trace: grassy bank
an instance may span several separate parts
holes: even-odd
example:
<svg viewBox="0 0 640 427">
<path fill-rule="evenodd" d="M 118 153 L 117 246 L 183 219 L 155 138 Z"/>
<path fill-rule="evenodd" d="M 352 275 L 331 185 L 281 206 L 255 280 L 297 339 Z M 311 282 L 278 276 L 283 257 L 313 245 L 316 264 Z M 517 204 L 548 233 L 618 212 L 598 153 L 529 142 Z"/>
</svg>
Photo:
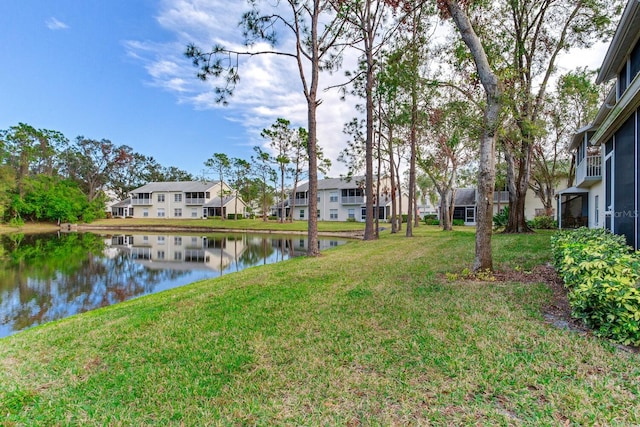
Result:
<svg viewBox="0 0 640 427">
<path fill-rule="evenodd" d="M 590 336 L 553 327 L 543 320 L 542 310 L 552 297 L 547 285 L 447 280 L 445 273 L 457 273 L 472 263 L 474 235 L 470 228 L 443 234 L 435 227 L 420 227 L 412 239 L 384 234 L 378 242 L 355 242 L 327 251 L 318 259 L 301 258 L 248 270 L 123 303 L 0 339 L 0 424 L 9 425 L 527 425 L 631 425 L 640 423 L 640 358 Z M 549 260 L 549 232 L 526 236 L 495 235 L 495 256 L 499 267 L 526 270 Z"/>
<path fill-rule="evenodd" d="M 177 227 L 186 229 L 191 228 L 200 228 L 221 229 L 275 231 L 290 231 L 307 232 L 307 221 L 297 221 L 281 223 L 278 221 L 270 220 L 265 222 L 260 219 L 241 219 L 237 220 L 229 219 L 225 220 L 215 219 L 186 219 L 182 220 L 178 219 L 140 219 L 128 218 L 126 219 L 107 219 L 95 221 L 87 225 L 90 227 L 99 227 L 103 226 L 110 227 Z M 318 230 L 321 232 L 359 232 L 364 230 L 364 223 L 336 221 L 318 221 Z M 381 224 L 384 226 L 389 224 Z"/>
</svg>

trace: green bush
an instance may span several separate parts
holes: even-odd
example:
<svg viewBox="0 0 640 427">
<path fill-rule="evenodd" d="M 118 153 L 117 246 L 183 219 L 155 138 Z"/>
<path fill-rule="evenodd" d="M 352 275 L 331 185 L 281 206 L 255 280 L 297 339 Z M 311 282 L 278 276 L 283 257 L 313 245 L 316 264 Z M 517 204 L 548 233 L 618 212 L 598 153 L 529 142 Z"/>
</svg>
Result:
<svg viewBox="0 0 640 427">
<path fill-rule="evenodd" d="M 557 222 L 552 216 L 537 216 L 532 220 L 528 222 L 530 227 L 534 229 L 555 229 L 558 227 Z"/>
<path fill-rule="evenodd" d="M 227 217 L 229 219 L 234 219 L 232 220 L 239 219 L 244 219 L 244 215 L 242 214 L 236 214 L 230 213 L 232 214 L 228 214 Z M 237 219 L 236 217 L 237 215 Z"/>
<path fill-rule="evenodd" d="M 640 345 L 640 291 L 638 287 L 640 283 L 640 252 L 632 252 L 626 244 L 625 237 L 614 235 L 603 229 L 593 229 L 581 228 L 577 230 L 561 232 L 552 238 L 552 252 L 555 265 L 569 291 L 569 299 L 573 316 L 583 320 L 597 335 L 609 338 L 619 343 Z"/>
<path fill-rule="evenodd" d="M 346 222 L 356 222 L 356 219 L 354 218 L 348 218 L 347 217 Z"/>
<path fill-rule="evenodd" d="M 494 229 L 496 229 L 501 228 L 506 226 L 508 222 L 509 209 L 508 206 L 506 206 L 496 214 L 493 217 L 493 221 Z"/>
<path fill-rule="evenodd" d="M 425 219 L 425 221 L 424 221 L 426 225 L 440 225 L 440 221 L 437 219 Z"/>
<path fill-rule="evenodd" d="M 464 220 L 462 219 L 453 219 L 452 224 L 454 226 L 464 226 L 465 224 Z"/>
</svg>

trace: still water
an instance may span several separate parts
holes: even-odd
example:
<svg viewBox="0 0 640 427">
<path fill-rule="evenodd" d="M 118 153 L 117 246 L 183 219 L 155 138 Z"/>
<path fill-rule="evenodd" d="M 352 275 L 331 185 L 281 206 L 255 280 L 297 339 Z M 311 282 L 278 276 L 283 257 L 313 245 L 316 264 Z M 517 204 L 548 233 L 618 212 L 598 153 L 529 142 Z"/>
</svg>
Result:
<svg viewBox="0 0 640 427">
<path fill-rule="evenodd" d="M 89 233 L 56 233 L 35 235 L 0 235 L 0 338 L 25 329 L 48 322 L 134 298 L 244 269 L 253 266 L 273 263 L 306 253 L 306 237 L 247 234 L 161 234 L 145 233 L 110 235 L 101 235 Z M 343 240 L 320 238 L 320 249 L 341 245 Z"/>
</svg>

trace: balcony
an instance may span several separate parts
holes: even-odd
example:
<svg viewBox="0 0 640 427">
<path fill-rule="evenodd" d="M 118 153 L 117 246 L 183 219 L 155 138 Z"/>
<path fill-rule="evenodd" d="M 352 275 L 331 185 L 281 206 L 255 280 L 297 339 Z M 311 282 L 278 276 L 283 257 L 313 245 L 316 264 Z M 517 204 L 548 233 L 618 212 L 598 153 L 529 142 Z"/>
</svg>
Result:
<svg viewBox="0 0 640 427">
<path fill-rule="evenodd" d="M 590 187 L 601 180 L 602 176 L 602 159 L 600 155 L 587 155 L 576 167 L 576 186 L 581 188 Z"/>
<path fill-rule="evenodd" d="M 307 206 L 308 204 L 308 198 L 296 198 L 294 199 L 290 199 L 289 204 L 294 203 L 296 207 L 297 206 Z"/>
<path fill-rule="evenodd" d="M 139 199 L 133 198 L 132 201 L 132 205 L 137 206 L 148 206 L 152 205 L 152 199 L 150 198 L 143 198 Z"/>
<path fill-rule="evenodd" d="M 342 205 L 359 205 L 364 204 L 364 196 L 342 196 L 340 200 Z"/>
<path fill-rule="evenodd" d="M 203 198 L 187 198 L 189 197 L 185 198 L 185 204 L 188 205 L 204 205 L 205 203 L 205 199 Z"/>
</svg>

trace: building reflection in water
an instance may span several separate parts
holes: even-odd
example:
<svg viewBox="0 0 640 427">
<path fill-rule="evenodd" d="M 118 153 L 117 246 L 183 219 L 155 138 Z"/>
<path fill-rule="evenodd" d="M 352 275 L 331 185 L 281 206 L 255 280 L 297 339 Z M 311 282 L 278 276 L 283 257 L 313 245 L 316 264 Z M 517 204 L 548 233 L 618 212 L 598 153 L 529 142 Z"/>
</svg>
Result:
<svg viewBox="0 0 640 427">
<path fill-rule="evenodd" d="M 152 234 L 100 235 L 89 233 L 53 234 L 39 235 L 0 235 L 0 338 L 30 327 L 141 296 L 233 272 L 253 266 L 273 263 L 306 253 L 306 239 L 295 236 L 258 235 L 245 233 L 224 235 Z M 324 249 L 339 245 L 345 241 L 320 238 L 320 248 Z"/>
</svg>

